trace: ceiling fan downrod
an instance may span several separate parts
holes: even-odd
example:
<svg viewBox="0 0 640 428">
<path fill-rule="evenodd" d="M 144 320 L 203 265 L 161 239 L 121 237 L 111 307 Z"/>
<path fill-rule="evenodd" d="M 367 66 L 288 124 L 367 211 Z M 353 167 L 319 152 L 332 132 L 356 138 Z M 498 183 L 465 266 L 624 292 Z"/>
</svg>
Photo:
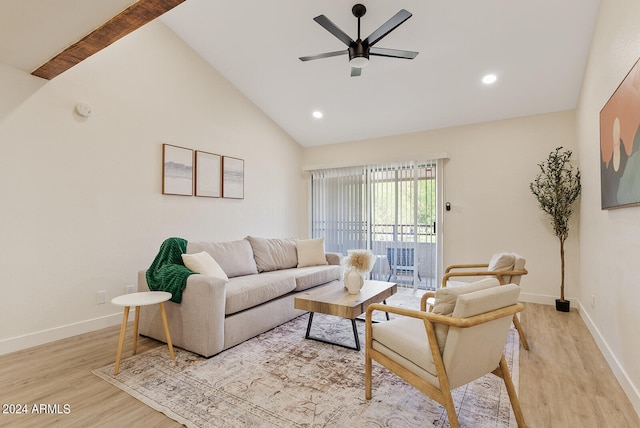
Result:
<svg viewBox="0 0 640 428">
<path fill-rule="evenodd" d="M 366 14 L 366 8 L 364 5 L 360 4 L 355 4 L 352 9 L 352 13 L 357 19 L 357 30 L 358 40 L 361 40 L 360 23 L 360 18 Z"/>
<path fill-rule="evenodd" d="M 369 64 L 369 51 L 368 46 L 363 45 L 361 38 L 361 23 L 360 18 L 366 14 L 366 7 L 361 4 L 355 4 L 352 9 L 352 13 L 357 19 L 357 38 L 356 42 L 351 44 L 348 49 L 349 53 L 350 63 L 351 66 L 357 68 L 362 68 Z"/>
</svg>

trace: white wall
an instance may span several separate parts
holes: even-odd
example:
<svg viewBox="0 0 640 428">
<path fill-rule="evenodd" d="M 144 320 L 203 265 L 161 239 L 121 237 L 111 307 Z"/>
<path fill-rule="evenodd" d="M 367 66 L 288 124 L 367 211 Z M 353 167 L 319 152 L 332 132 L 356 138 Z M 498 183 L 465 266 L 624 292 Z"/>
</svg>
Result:
<svg viewBox="0 0 640 428">
<path fill-rule="evenodd" d="M 303 166 L 339 165 L 343 163 L 381 163 L 398 160 L 425 160 L 436 154 L 447 152 L 449 158 L 444 167 L 444 200 L 452 202 L 453 210 L 444 214 L 444 266 L 454 263 L 487 262 L 493 253 L 500 250 L 515 251 L 526 257 L 529 274 L 522 279 L 522 300 L 552 304 L 559 295 L 560 273 L 559 244 L 546 217 L 540 211 L 528 187 L 538 172 L 537 164 L 546 159 L 549 152 L 559 146 L 575 150 L 575 120 L 573 111 L 549 114 L 432 131 L 366 141 L 306 148 L 303 153 Z M 578 217 L 576 214 L 566 245 L 566 298 L 579 297 L 578 280 Z"/>
<path fill-rule="evenodd" d="M 300 217 L 300 146 L 296 143 L 160 22 L 155 22 L 130 35 L 49 82 L 3 66 L 0 71 L 3 99 L 0 105 L 0 180 L 3 184 L 0 229 L 0 280 L 3 298 L 0 307 L 0 354 L 120 322 L 121 307 L 96 304 L 96 292 L 105 289 L 110 297 L 124 293 L 125 286 L 136 282 L 137 271 L 149 267 L 165 237 L 178 236 L 195 241 L 202 240 L 219 241 L 240 239 L 249 234 L 267 237 L 298 236 Z M 245 200 L 237 200 L 171 196 L 161 194 L 161 143 L 171 144 L 245 159 Z M 72 112 L 77 102 L 89 103 L 93 109 L 92 117 L 83 120 Z"/>
<path fill-rule="evenodd" d="M 2 95 L 0 98 L 0 122 L 8 114 L 14 110 L 32 94 L 45 84 L 47 80 L 36 78 L 12 67 L 0 63 L 0 92 Z"/>
<path fill-rule="evenodd" d="M 640 233 L 640 206 L 613 210 L 601 210 L 600 187 L 599 112 L 640 56 L 640 3 L 633 0 L 602 0 L 577 114 L 577 133 L 581 168 L 583 172 L 583 195 L 581 201 L 580 247 L 581 275 L 582 315 L 636 409 L 640 414 L 640 336 L 637 331 L 640 324 L 640 311 L 637 306 L 640 301 L 640 273 L 638 269 Z M 591 307 L 591 296 L 595 296 L 595 305 Z"/>
</svg>

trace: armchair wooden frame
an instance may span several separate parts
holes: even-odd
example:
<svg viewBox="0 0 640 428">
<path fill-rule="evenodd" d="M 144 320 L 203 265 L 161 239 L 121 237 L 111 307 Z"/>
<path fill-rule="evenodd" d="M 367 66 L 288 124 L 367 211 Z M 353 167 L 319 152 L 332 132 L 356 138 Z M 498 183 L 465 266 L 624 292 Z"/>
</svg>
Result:
<svg viewBox="0 0 640 428">
<path fill-rule="evenodd" d="M 374 360 L 440 404 L 445 407 L 451 428 L 460 428 L 442 356 L 438 345 L 434 328 L 434 324 L 439 323 L 455 327 L 468 328 L 514 314 L 523 310 L 523 305 L 519 303 L 475 316 L 467 318 L 457 318 L 426 312 L 426 298 L 435 296 L 435 293 L 426 293 L 422 298 L 420 311 L 379 304 L 373 304 L 368 307 L 366 313 L 365 382 L 365 398 L 369 401 L 372 397 L 372 360 Z M 439 387 L 433 385 L 403 366 L 372 348 L 372 312 L 376 310 L 384 311 L 404 316 L 416 318 L 423 320 L 436 370 Z M 498 367 L 491 372 L 504 380 L 513 411 L 519 428 L 526 427 L 524 417 L 504 354 L 502 354 Z"/>
<path fill-rule="evenodd" d="M 487 263 L 477 263 L 473 264 L 456 264 L 448 266 L 445 270 L 445 273 L 442 280 L 442 287 L 445 287 L 449 279 L 455 277 L 489 276 L 495 276 L 502 285 L 506 284 L 504 277 L 520 276 L 528 274 L 527 269 L 492 271 L 488 270 L 489 264 Z M 457 269 L 484 269 L 482 270 L 470 270 L 460 271 Z"/>
<path fill-rule="evenodd" d="M 505 277 L 521 276 L 529 273 L 526 269 L 492 271 L 488 270 L 489 264 L 487 263 L 474 263 L 472 264 L 456 264 L 448 266 L 445 270 L 442 280 L 442 287 L 446 287 L 448 279 L 457 277 L 492 276 L 496 277 L 500 284 L 505 286 L 506 282 Z M 514 313 L 513 322 L 518 332 L 522 344 L 525 350 L 529 350 L 529 346 L 523 329 L 517 316 Z M 484 269 L 482 270 L 468 270 L 470 269 Z"/>
</svg>

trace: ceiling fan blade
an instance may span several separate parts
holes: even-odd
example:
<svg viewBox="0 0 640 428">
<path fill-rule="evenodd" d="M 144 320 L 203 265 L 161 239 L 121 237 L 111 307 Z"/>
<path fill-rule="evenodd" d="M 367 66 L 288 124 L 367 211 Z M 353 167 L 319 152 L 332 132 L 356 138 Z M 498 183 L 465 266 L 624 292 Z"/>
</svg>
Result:
<svg viewBox="0 0 640 428">
<path fill-rule="evenodd" d="M 379 56 L 397 58 L 413 59 L 417 56 L 419 52 L 392 49 L 372 47 L 369 51 L 369 54 L 375 56 Z"/>
<path fill-rule="evenodd" d="M 351 67 L 351 77 L 357 77 L 361 75 L 362 68 L 355 67 Z"/>
<path fill-rule="evenodd" d="M 352 43 L 354 43 L 350 36 L 345 33 L 339 28 L 330 20 L 324 15 L 320 15 L 316 17 L 315 16 L 314 20 L 332 34 L 346 45 L 348 46 Z"/>
<path fill-rule="evenodd" d="M 412 16 L 412 14 L 405 9 L 401 9 L 400 11 L 367 37 L 362 43 L 372 46 L 385 36 Z"/>
<path fill-rule="evenodd" d="M 338 51 L 328 52 L 316 55 L 300 57 L 298 58 L 302 61 L 306 61 L 325 58 L 342 55 L 346 55 L 348 52 L 348 50 L 340 50 L 342 51 Z"/>
</svg>

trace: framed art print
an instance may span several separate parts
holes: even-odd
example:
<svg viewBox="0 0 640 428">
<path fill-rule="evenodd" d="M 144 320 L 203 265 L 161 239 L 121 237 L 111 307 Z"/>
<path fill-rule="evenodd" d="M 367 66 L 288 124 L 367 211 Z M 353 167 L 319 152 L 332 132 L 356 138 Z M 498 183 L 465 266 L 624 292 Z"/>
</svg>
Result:
<svg viewBox="0 0 640 428">
<path fill-rule="evenodd" d="M 601 209 L 609 209 L 640 204 L 640 183 L 637 178 L 640 174 L 640 117 L 638 113 L 640 109 L 640 66 L 637 61 L 602 109 L 600 113 L 600 160 L 601 182 Z"/>
<path fill-rule="evenodd" d="M 222 187 L 223 197 L 225 198 L 244 199 L 244 160 L 226 156 L 223 156 L 223 178 Z"/>
<path fill-rule="evenodd" d="M 167 144 L 163 144 L 163 166 L 162 189 L 162 194 L 193 196 L 193 174 L 194 170 L 193 155 L 193 150 Z"/>
<path fill-rule="evenodd" d="M 195 192 L 196 196 L 217 198 L 221 197 L 221 182 L 222 178 L 221 163 L 222 157 L 219 155 L 196 150 L 195 155 L 195 177 L 196 175 Z"/>
</svg>

